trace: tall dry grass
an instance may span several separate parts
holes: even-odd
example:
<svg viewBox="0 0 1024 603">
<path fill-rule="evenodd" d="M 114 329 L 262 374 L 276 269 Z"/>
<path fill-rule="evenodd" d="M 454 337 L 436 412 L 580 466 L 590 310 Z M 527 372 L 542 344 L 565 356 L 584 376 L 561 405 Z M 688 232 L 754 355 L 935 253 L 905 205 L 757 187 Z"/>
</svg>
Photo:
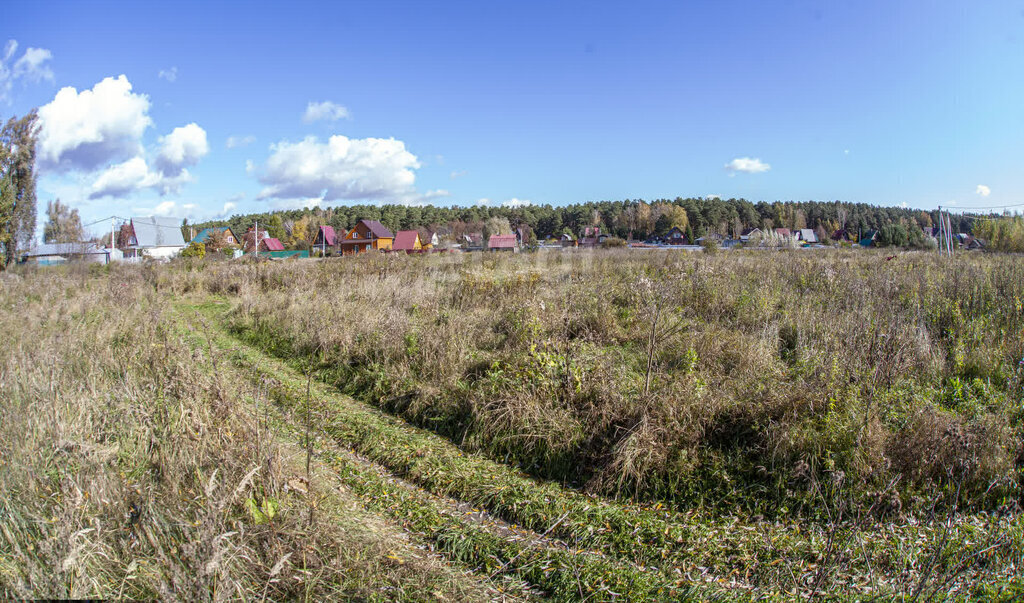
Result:
<svg viewBox="0 0 1024 603">
<path fill-rule="evenodd" d="M 319 361 L 321 374 L 350 393 L 445 435 L 467 448 L 518 464 L 536 475 L 564 480 L 603 493 L 691 504 L 736 505 L 757 513 L 819 512 L 822 486 L 837 483 L 863 507 L 883 514 L 928 510 L 936 499 L 974 508 L 1009 509 L 1019 504 L 1024 453 L 1021 444 L 1021 361 L 1024 356 L 1024 267 L 1017 257 L 969 255 L 945 261 L 926 253 L 904 253 L 891 260 L 875 252 L 738 251 L 716 255 L 621 250 L 600 252 L 412 257 L 394 255 L 286 264 L 198 264 L 154 276 L 153 285 L 181 293 L 210 292 L 237 300 L 237 333 L 287 358 Z"/>
<path fill-rule="evenodd" d="M 301 449 L 280 438 L 253 410 L 256 393 L 221 375 L 225 360 L 212 355 L 211 348 L 183 338 L 183 323 L 173 315 L 162 271 L 151 269 L 88 270 L 83 267 L 3 275 L 0 285 L 0 328 L 4 341 L 0 364 L 0 594 L 4 598 L 114 598 L 183 600 L 268 599 L 433 599 L 441 592 L 457 598 L 483 599 L 486 593 L 472 581 L 426 557 L 398 561 L 405 534 L 359 509 L 356 499 L 337 490 L 325 475 L 306 485 Z M 319 522 L 308 526 L 306 490 L 317 494 Z"/>
</svg>

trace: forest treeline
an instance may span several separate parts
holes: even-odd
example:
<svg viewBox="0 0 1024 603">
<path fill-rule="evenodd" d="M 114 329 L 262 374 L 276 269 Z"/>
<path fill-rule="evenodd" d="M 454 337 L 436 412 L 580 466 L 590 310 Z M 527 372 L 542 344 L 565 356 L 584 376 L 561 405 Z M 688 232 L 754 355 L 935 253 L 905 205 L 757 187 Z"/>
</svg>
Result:
<svg viewBox="0 0 1024 603">
<path fill-rule="evenodd" d="M 361 219 L 378 220 L 392 230 L 420 229 L 445 235 L 458 235 L 464 232 L 484 232 L 489 219 L 504 218 L 514 227 L 527 226 L 541 239 L 566 233 L 578 236 L 586 227 L 597 226 L 604 232 L 625 239 L 643 240 L 653 236 L 663 236 L 674 226 L 680 226 L 691 240 L 712 233 L 733 237 L 751 228 L 814 229 L 821 238 L 830 238 L 841 229 L 853 240 L 866 231 L 900 225 L 905 232 L 917 234 L 922 227 L 938 226 L 938 212 L 857 203 L 808 201 L 804 202 L 752 202 L 744 199 L 680 198 L 675 199 L 604 201 L 557 206 L 533 205 L 516 207 L 460 206 L 447 207 L 390 205 L 361 205 L 289 210 L 232 216 L 227 219 L 192 224 L 193 229 L 215 226 L 230 226 L 234 232 L 244 232 L 256 221 L 285 243 L 297 243 L 322 224 L 349 230 Z M 953 232 L 970 232 L 976 217 L 951 214 Z"/>
</svg>

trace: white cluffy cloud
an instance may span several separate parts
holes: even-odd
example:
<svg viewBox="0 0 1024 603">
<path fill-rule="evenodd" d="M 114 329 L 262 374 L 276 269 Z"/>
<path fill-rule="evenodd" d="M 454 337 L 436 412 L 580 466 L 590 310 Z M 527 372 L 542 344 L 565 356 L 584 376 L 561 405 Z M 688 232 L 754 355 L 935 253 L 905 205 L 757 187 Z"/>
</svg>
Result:
<svg viewBox="0 0 1024 603">
<path fill-rule="evenodd" d="M 349 118 L 350 114 L 347 108 L 329 101 L 321 102 L 309 102 L 303 116 L 303 122 L 310 123 L 321 120 L 332 121 Z"/>
<path fill-rule="evenodd" d="M 770 170 L 771 166 L 757 158 L 741 157 L 743 158 L 735 158 L 723 167 L 732 174 L 739 172 L 746 173 L 761 173 Z"/>
<path fill-rule="evenodd" d="M 160 150 L 155 161 L 155 165 L 163 175 L 171 177 L 180 175 L 186 167 L 196 165 L 200 159 L 210 151 L 205 130 L 193 122 L 185 126 L 176 128 L 168 135 L 160 139 Z"/>
<path fill-rule="evenodd" d="M 334 135 L 322 144 L 316 137 L 308 137 L 297 143 L 281 142 L 271 146 L 271 154 L 263 167 L 249 166 L 247 171 L 257 174 L 258 179 L 264 186 L 258 199 L 314 199 L 330 201 L 347 200 L 367 200 L 405 202 L 415 197 L 415 170 L 421 166 L 417 157 L 408 151 L 401 140 L 376 138 L 350 139 L 341 135 Z"/>
<path fill-rule="evenodd" d="M 991 194 L 991 190 L 989 186 L 978 184 L 975 193 L 983 197 L 987 197 Z"/>
<path fill-rule="evenodd" d="M 73 87 L 62 88 L 51 102 L 40 108 L 39 158 L 43 168 L 52 168 L 58 171 L 92 170 L 116 161 L 121 161 L 141 153 L 141 139 L 144 132 L 153 123 L 148 114 L 150 103 L 146 95 L 132 93 L 132 84 L 122 75 L 117 78 L 105 78 L 91 89 L 79 92 Z"/>
<path fill-rule="evenodd" d="M 507 200 L 502 203 L 502 207 L 511 208 L 515 208 L 524 207 L 532 205 L 532 202 L 529 200 L 522 200 L 517 198 L 513 198 Z"/>
<path fill-rule="evenodd" d="M 166 174 L 159 170 L 151 170 L 143 157 L 138 156 L 121 163 L 110 166 L 97 177 L 91 187 L 89 199 L 97 199 L 105 197 L 124 197 L 136 191 L 147 189 L 154 189 L 162 194 L 175 193 L 179 191 L 181 186 L 193 180 L 188 171 L 184 169 L 172 175 Z"/>
<path fill-rule="evenodd" d="M 144 189 L 156 190 L 162 194 L 177 192 L 183 184 L 193 180 L 186 168 L 194 165 L 209 152 L 206 131 L 195 123 L 176 128 L 157 142 L 147 153 L 142 137 L 153 122 L 149 115 L 150 101 L 147 95 L 134 93 L 127 77 L 121 74 L 118 78 L 107 77 L 90 89 L 79 91 L 72 87 L 62 88 L 52 101 L 40 108 L 39 160 L 43 170 L 61 173 L 78 172 L 86 182 L 91 180 L 88 197 L 92 199 L 107 197 L 123 197 Z"/>
<path fill-rule="evenodd" d="M 0 57 L 0 102 L 8 102 L 10 93 L 16 80 L 32 82 L 49 81 L 54 81 L 54 74 L 47 63 L 52 59 L 52 52 L 46 49 L 30 47 L 19 57 L 15 59 L 18 47 L 17 40 L 8 40 Z"/>
<path fill-rule="evenodd" d="M 172 83 L 176 81 L 177 77 L 177 71 L 178 71 L 176 66 L 172 66 L 170 69 L 164 70 L 160 70 L 158 73 L 158 77 Z"/>
</svg>

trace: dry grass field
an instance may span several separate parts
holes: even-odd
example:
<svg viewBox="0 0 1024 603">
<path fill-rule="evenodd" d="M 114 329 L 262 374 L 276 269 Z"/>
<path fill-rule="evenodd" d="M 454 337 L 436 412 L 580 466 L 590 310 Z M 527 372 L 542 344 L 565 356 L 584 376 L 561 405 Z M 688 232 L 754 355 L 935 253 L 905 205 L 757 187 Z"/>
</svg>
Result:
<svg viewBox="0 0 1024 603">
<path fill-rule="evenodd" d="M 1020 514 L 1024 469 L 1024 264 L 1015 256 L 965 254 L 951 260 L 924 253 L 741 251 L 718 253 L 607 251 L 364 257 L 293 262 L 197 261 L 107 269 L 55 268 L 2 276 L 0 325 L 6 341 L 0 360 L 0 588 L 5 597 L 73 597 L 430 600 L 514 599 L 601 600 L 801 598 L 1011 599 L 1024 593 L 1018 576 L 1024 556 Z"/>
</svg>

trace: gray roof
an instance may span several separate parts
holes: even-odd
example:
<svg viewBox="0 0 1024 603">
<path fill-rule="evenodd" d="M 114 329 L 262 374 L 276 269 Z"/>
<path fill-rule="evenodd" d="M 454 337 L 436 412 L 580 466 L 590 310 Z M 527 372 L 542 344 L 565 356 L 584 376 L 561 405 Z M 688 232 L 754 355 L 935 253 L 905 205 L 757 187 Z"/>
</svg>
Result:
<svg viewBox="0 0 1024 603">
<path fill-rule="evenodd" d="M 78 243 L 55 243 L 41 244 L 24 254 L 29 257 L 48 256 L 80 255 L 83 254 L 99 254 L 107 252 L 93 243 L 83 242 Z"/>
<path fill-rule="evenodd" d="M 801 239 L 807 242 L 815 243 L 818 242 L 816 235 L 813 229 L 800 229 Z"/>
<path fill-rule="evenodd" d="M 138 247 L 154 247 L 171 246 L 184 247 L 185 243 L 181 229 L 181 222 L 178 218 L 158 217 L 133 217 L 131 220 Z"/>
</svg>

